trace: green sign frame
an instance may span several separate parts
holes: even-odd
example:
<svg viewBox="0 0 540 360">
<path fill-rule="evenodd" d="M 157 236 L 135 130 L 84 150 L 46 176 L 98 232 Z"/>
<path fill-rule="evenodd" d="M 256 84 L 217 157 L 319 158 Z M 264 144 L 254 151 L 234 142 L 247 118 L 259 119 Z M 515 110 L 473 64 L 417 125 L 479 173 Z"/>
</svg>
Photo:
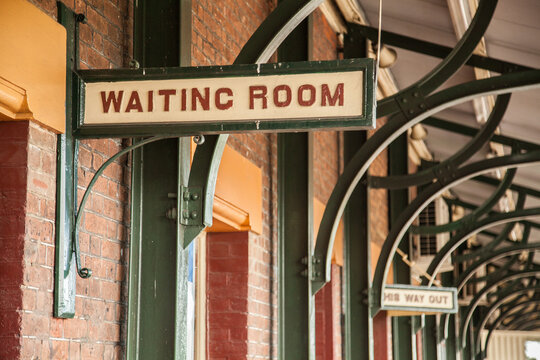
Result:
<svg viewBox="0 0 540 360">
<path fill-rule="evenodd" d="M 280 132 L 303 131 L 321 129 L 374 129 L 375 123 L 374 60 L 367 58 L 329 61 L 293 62 L 269 64 L 193 67 L 129 69 L 99 70 L 79 70 L 76 74 L 80 77 L 79 102 L 79 118 L 75 121 L 73 135 L 78 138 L 131 137 L 170 135 L 185 136 L 203 134 L 214 134 L 244 132 Z M 87 84 L 96 83 L 112 84 L 138 82 L 142 84 L 148 81 L 163 80 L 191 79 L 203 81 L 207 79 L 225 79 L 224 85 L 233 78 L 252 77 L 256 78 L 274 75 L 321 74 L 344 73 L 345 72 L 362 71 L 363 75 L 362 104 L 361 116 L 334 116 L 285 119 L 249 119 L 220 121 L 190 122 L 164 122 L 117 124 L 85 124 L 85 92 Z"/>
</svg>

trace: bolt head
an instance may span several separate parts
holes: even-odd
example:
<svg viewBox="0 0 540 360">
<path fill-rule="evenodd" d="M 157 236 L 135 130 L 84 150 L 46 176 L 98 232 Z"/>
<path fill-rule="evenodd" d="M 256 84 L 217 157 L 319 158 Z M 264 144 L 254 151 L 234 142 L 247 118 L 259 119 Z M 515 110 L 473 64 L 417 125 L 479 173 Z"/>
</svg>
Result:
<svg viewBox="0 0 540 360">
<path fill-rule="evenodd" d="M 193 200 L 197 200 L 199 199 L 199 195 L 198 193 L 195 193 L 191 194 L 191 199 Z"/>
<path fill-rule="evenodd" d="M 194 210 L 191 212 L 191 217 L 192 219 L 196 219 L 198 216 L 198 212 Z"/>
</svg>

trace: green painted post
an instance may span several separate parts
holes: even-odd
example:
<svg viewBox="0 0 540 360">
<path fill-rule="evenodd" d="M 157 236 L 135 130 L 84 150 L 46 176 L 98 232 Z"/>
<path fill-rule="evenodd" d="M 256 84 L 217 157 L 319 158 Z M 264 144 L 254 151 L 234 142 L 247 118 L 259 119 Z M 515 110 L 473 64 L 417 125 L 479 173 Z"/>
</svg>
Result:
<svg viewBox="0 0 540 360">
<path fill-rule="evenodd" d="M 367 185 L 359 185 L 351 196 L 345 211 L 344 223 L 345 227 L 344 269 L 345 313 L 345 337 L 344 341 L 346 360 L 355 360 L 374 359 L 373 348 L 374 344 L 373 335 L 373 326 L 370 311 L 368 294 L 371 286 L 370 255 L 370 243 L 368 218 L 369 201 Z M 351 158 L 362 143 L 366 141 L 366 131 L 344 132 L 344 156 L 346 162 Z"/>
<path fill-rule="evenodd" d="M 446 359 L 449 360 L 456 360 L 456 336 L 455 319 L 455 315 L 447 315 L 450 316 L 448 324 L 448 330 L 447 337 L 443 340 L 445 341 Z M 445 272 L 441 274 L 442 284 L 443 286 L 448 287 L 454 286 L 453 273 L 451 272 Z M 442 337 L 444 337 L 444 333 L 441 333 Z"/>
<path fill-rule="evenodd" d="M 311 255 L 313 250 L 312 181 L 312 135 L 307 133 L 278 134 L 278 240 L 279 252 L 278 256 L 279 272 L 279 359 L 315 360 L 315 309 L 309 273 L 311 269 Z M 293 31 L 278 49 L 278 61 L 300 61 L 309 60 L 311 52 L 310 50 L 311 20 L 305 20 Z"/>
<path fill-rule="evenodd" d="M 435 315 L 425 315 L 424 324 L 422 331 L 423 357 L 423 358 L 428 359 L 437 359 L 437 334 L 438 330 L 437 323 Z"/>
<path fill-rule="evenodd" d="M 183 248 L 183 227 L 176 220 L 165 217 L 167 210 L 177 208 L 181 185 L 187 186 L 190 163 L 190 138 L 164 140 L 149 144 L 134 151 L 132 161 L 132 235 L 130 253 L 130 268 L 128 312 L 127 359 L 184 359 L 187 354 L 187 284 L 188 250 Z M 134 48 L 135 58 L 142 67 L 190 66 L 191 26 L 191 0 L 163 0 L 155 1 L 139 0 L 135 6 Z"/>
<path fill-rule="evenodd" d="M 369 228 L 368 221 L 369 201 L 367 185 L 359 184 L 349 200 L 344 216 L 345 233 L 344 246 L 344 272 L 345 314 L 344 335 L 345 359 L 350 360 L 356 359 L 361 360 L 374 358 L 373 347 L 373 324 L 370 312 L 369 301 L 369 291 L 371 287 L 371 262 Z M 344 37 L 344 58 L 361 58 L 366 56 L 366 40 L 352 31 Z M 344 160 L 346 164 L 367 139 L 367 133 L 363 131 L 344 132 Z"/>
<path fill-rule="evenodd" d="M 57 197 L 56 202 L 55 265 L 54 316 L 61 318 L 73 318 L 75 313 L 75 299 L 77 271 L 73 254 L 73 240 L 74 212 L 76 208 L 76 185 L 77 181 L 76 158 L 77 141 L 72 137 L 73 119 L 77 117 L 77 107 L 73 100 L 79 98 L 73 95 L 78 89 L 77 78 L 72 74 L 78 64 L 78 30 L 76 22 L 76 14 L 63 4 L 58 2 L 58 20 L 66 29 L 67 36 L 66 91 L 66 133 L 57 136 L 57 180 L 56 191 Z"/>
<path fill-rule="evenodd" d="M 413 339 L 411 317 L 407 316 L 401 316 L 392 318 L 392 328 L 393 350 L 394 359 L 399 360 L 413 360 L 413 349 L 412 345 Z M 402 135 L 395 140 L 388 148 L 388 171 L 390 176 L 408 174 L 408 156 L 407 135 Z M 409 195 L 408 189 L 400 189 L 388 191 L 389 203 L 389 225 L 391 228 L 395 220 L 399 215 L 408 205 Z M 410 284 L 410 268 L 399 258 L 393 260 L 393 274 L 394 282 L 400 284 Z M 404 240 L 400 243 L 399 247 L 405 254 L 409 254 L 409 241 Z"/>
</svg>

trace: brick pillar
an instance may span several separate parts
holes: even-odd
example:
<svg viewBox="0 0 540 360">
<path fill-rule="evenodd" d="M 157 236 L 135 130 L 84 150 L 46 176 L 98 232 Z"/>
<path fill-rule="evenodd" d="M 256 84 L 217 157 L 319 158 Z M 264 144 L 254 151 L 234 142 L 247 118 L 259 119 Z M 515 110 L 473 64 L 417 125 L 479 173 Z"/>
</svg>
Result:
<svg viewBox="0 0 540 360">
<path fill-rule="evenodd" d="M 23 276 L 26 200 L 28 157 L 29 122 L 0 122 L 0 345 L 0 359 L 15 359 L 19 357 L 21 342 L 20 334 L 21 328 L 22 290 Z"/>
<path fill-rule="evenodd" d="M 338 360 L 342 359 L 341 318 L 341 266 L 332 264 L 331 282 L 325 285 L 316 295 L 316 360 Z"/>
<path fill-rule="evenodd" d="M 391 325 L 391 317 L 389 317 L 385 311 L 381 311 L 373 318 L 373 329 L 374 351 L 374 355 L 375 359 L 380 360 L 392 360 L 392 348 Z"/>
<path fill-rule="evenodd" d="M 207 339 L 208 344 L 207 351 L 208 360 L 217 359 L 238 359 L 247 357 L 248 347 L 248 276 L 249 269 L 248 262 L 248 242 L 249 236 L 248 232 L 233 232 L 229 233 L 208 233 L 207 238 Z"/>
</svg>

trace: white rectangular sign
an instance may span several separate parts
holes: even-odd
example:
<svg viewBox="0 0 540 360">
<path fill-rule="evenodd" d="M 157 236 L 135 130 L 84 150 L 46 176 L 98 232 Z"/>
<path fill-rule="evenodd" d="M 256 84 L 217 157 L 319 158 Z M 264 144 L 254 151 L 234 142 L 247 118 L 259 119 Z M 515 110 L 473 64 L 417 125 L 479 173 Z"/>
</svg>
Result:
<svg viewBox="0 0 540 360">
<path fill-rule="evenodd" d="M 85 87 L 85 100 L 84 125 L 107 124 L 182 123 L 221 122 L 252 120 L 300 119 L 315 118 L 348 118 L 363 116 L 363 71 L 347 71 L 343 72 L 299 74 L 188 79 L 154 80 L 87 83 Z"/>
<path fill-rule="evenodd" d="M 432 313 L 453 313 L 457 312 L 457 290 L 454 288 L 443 288 L 420 286 L 394 285 L 387 285 L 384 291 L 382 308 L 385 310 L 395 310 Z"/>
</svg>

